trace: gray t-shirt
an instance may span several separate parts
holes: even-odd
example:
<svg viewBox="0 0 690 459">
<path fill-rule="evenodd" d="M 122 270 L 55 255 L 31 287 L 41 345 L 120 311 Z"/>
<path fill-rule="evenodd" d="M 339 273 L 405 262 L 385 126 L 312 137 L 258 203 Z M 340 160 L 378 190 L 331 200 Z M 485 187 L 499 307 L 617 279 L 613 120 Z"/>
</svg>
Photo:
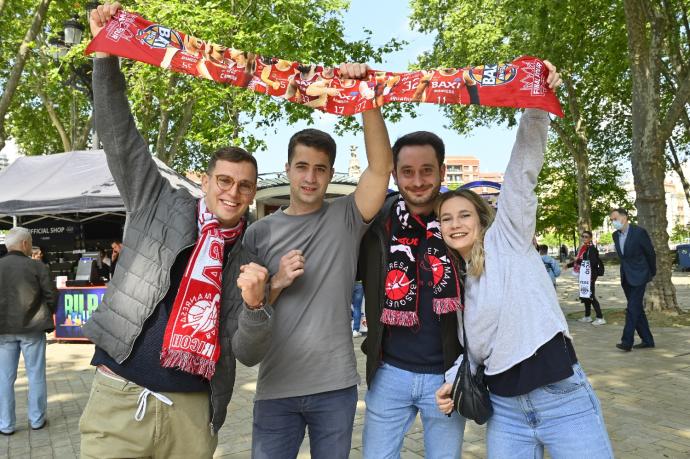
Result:
<svg viewBox="0 0 690 459">
<path fill-rule="evenodd" d="M 321 209 L 311 214 L 294 216 L 286 214 L 281 210 L 256 222 L 248 228 L 244 240 L 245 248 L 263 261 L 271 275 L 277 273 L 281 257 L 293 249 L 302 250 L 305 260 L 305 272 L 283 291 L 275 303 L 272 318 L 272 344 L 260 366 L 255 400 L 273 399 L 309 395 L 346 388 L 360 383 L 352 341 L 350 304 L 356 272 L 357 257 L 360 241 L 368 226 L 363 220 L 352 194 L 323 204 Z"/>
</svg>

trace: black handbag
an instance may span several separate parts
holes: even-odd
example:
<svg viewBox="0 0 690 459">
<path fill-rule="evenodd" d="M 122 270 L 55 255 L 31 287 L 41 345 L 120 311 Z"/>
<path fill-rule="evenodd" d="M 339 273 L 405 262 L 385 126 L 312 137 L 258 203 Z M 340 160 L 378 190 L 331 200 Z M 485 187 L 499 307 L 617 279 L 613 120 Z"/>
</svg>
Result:
<svg viewBox="0 0 690 459">
<path fill-rule="evenodd" d="M 468 352 L 466 333 L 464 325 L 464 310 L 462 314 L 463 330 L 463 342 L 464 346 L 463 355 L 463 360 L 457 373 L 452 389 L 451 394 L 454 405 L 454 409 L 461 415 L 467 419 L 471 419 L 479 425 L 486 423 L 493 413 L 493 410 L 488 389 L 484 377 L 484 373 L 485 367 L 481 364 L 477 369 L 476 375 L 472 375 Z"/>
</svg>

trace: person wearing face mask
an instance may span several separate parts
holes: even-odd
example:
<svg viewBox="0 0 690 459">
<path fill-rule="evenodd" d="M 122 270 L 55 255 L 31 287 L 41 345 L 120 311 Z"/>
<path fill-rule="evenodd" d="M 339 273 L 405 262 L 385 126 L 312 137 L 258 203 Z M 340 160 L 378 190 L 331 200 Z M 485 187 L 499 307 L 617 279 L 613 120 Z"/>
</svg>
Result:
<svg viewBox="0 0 690 459">
<path fill-rule="evenodd" d="M 616 344 L 617 348 L 627 352 L 634 348 L 639 349 L 656 347 L 643 306 L 643 302 L 646 285 L 656 274 L 656 254 L 650 238 L 647 232 L 644 228 L 629 223 L 627 210 L 623 208 L 617 208 L 610 213 L 611 224 L 616 230 L 613 235 L 616 250 L 621 262 L 620 268 L 621 282 L 627 301 L 625 325 L 620 343 Z M 633 345 L 635 330 L 642 340 L 640 344 Z"/>
<path fill-rule="evenodd" d="M 603 265 L 601 261 L 597 247 L 592 243 L 592 233 L 589 231 L 583 231 L 581 235 L 582 241 L 582 245 L 578 251 L 576 259 L 572 262 L 567 264 L 567 267 L 573 268 L 573 271 L 581 281 L 580 286 L 580 300 L 585 306 L 585 316 L 579 319 L 580 322 L 590 323 L 595 326 L 603 325 L 607 323 L 603 317 L 599 301 L 595 295 L 595 287 L 598 276 L 603 274 Z M 592 320 L 591 315 L 591 309 L 593 305 L 597 319 Z M 583 272 L 583 262 L 588 262 L 588 267 Z"/>
<path fill-rule="evenodd" d="M 568 326 L 539 254 L 533 249 L 532 240 L 536 224 L 537 199 L 535 189 L 544 158 L 549 122 L 548 113 L 528 108 L 522 115 L 516 141 L 505 174 L 496 214 L 480 196 L 468 190 L 454 190 L 441 195 L 436 207 L 443 239 L 463 282 L 461 296 L 464 305 L 458 312 L 460 342 L 466 337 L 469 363 L 475 373 L 478 366 L 483 365 L 493 411 L 488 421 L 486 437 L 488 458 L 527 457 L 543 457 L 545 448 L 554 459 L 579 457 L 612 458 L 613 454 L 599 401 L 577 359 Z M 445 383 L 436 393 L 437 403 L 441 412 L 450 413 L 454 408 L 451 383 Z M 546 81 L 551 89 L 559 85 L 560 77 L 553 65 L 545 61 L 549 74 Z M 447 373 L 446 381 L 454 381 L 462 356 Z"/>
</svg>

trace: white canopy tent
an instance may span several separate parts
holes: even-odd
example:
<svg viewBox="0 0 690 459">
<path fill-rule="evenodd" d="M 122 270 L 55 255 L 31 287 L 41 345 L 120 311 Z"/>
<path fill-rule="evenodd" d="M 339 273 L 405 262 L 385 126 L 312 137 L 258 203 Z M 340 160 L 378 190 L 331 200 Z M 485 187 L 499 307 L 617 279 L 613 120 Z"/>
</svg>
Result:
<svg viewBox="0 0 690 459">
<path fill-rule="evenodd" d="M 16 217 L 25 216 L 32 216 L 30 221 L 21 220 L 23 225 L 48 217 L 81 222 L 93 219 L 105 214 L 112 213 L 123 215 L 125 210 L 123 202 L 108 167 L 103 149 L 93 151 L 78 151 L 49 155 L 20 157 L 0 173 L 0 221 L 6 224 L 16 224 Z M 188 189 L 192 195 L 198 197 L 202 195 L 199 185 L 174 171 L 159 160 L 154 158 L 162 175 L 174 186 Z"/>
</svg>

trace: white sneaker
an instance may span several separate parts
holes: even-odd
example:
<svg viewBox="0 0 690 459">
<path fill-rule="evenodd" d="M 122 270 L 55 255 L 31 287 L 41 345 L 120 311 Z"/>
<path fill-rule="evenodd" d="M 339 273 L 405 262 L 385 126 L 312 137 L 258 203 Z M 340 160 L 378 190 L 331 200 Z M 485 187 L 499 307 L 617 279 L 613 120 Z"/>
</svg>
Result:
<svg viewBox="0 0 690 459">
<path fill-rule="evenodd" d="M 589 323 L 593 322 L 592 318 L 588 316 L 586 316 L 579 319 L 577 320 L 580 322 Z"/>
<path fill-rule="evenodd" d="M 360 337 L 362 336 L 362 333 L 359 331 L 353 330 L 352 334 L 353 338 Z"/>
<path fill-rule="evenodd" d="M 605 319 L 601 318 L 596 318 L 592 323 L 592 325 L 596 326 L 603 325 L 607 323 Z"/>
</svg>

